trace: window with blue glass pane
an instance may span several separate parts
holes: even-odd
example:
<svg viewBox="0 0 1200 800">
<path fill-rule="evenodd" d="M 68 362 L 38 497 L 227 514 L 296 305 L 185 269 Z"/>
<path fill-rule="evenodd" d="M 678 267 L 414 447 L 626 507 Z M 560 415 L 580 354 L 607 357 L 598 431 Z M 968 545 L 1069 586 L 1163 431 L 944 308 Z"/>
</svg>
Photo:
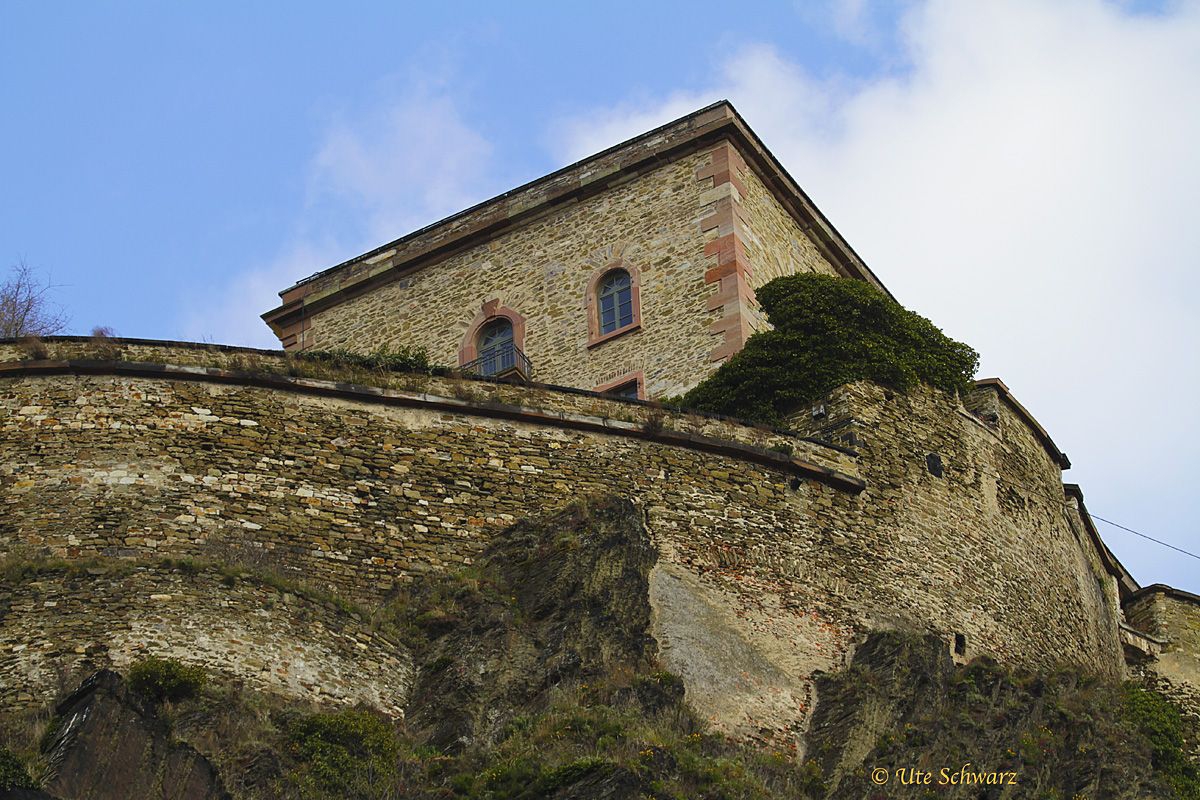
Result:
<svg viewBox="0 0 1200 800">
<path fill-rule="evenodd" d="M 479 369 L 480 374 L 487 376 L 500 374 L 515 367 L 514 333 L 511 322 L 505 318 L 498 318 L 485 326 L 480 332 L 478 341 Z"/>
<path fill-rule="evenodd" d="M 600 283 L 598 297 L 600 325 L 600 334 L 606 334 L 633 324 L 632 282 L 629 273 L 624 270 L 614 270 L 606 275 Z"/>
</svg>

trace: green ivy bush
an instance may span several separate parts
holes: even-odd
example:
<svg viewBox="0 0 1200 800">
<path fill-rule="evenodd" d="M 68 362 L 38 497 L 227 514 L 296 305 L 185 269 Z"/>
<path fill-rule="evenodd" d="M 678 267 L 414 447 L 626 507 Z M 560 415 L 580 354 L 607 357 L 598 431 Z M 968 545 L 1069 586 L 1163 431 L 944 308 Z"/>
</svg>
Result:
<svg viewBox="0 0 1200 800">
<path fill-rule="evenodd" d="M 757 291 L 757 298 L 775 329 L 750 336 L 743 350 L 676 402 L 686 408 L 724 414 L 775 425 L 781 424 L 789 415 L 841 385 L 866 379 L 903 393 L 922 382 L 950 393 L 969 391 L 978 363 L 978 353 L 967 345 L 948 338 L 926 318 L 906 309 L 867 283 L 853 279 L 814 274 L 798 274 L 775 279 Z"/>
<path fill-rule="evenodd" d="M 1145 689 L 1130 682 L 1125 688 L 1124 709 L 1127 717 L 1149 743 L 1151 751 L 1151 765 L 1155 771 L 1163 775 L 1179 800 L 1200 800 L 1200 766 L 1187 759 L 1183 719 L 1175 706 L 1159 693 Z"/>
<path fill-rule="evenodd" d="M 202 667 L 184 664 L 173 659 L 150 656 L 134 665 L 130 670 L 128 678 L 129 684 L 134 691 L 157 702 L 166 700 L 176 702 L 195 696 L 206 683 L 207 675 Z"/>
</svg>

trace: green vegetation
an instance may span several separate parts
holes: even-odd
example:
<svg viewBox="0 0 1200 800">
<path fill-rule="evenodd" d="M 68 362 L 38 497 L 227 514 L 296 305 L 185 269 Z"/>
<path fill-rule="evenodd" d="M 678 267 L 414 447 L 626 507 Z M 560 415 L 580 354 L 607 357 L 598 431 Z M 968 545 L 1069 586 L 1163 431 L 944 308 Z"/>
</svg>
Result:
<svg viewBox="0 0 1200 800">
<path fill-rule="evenodd" d="M 19 758 L 6 748 L 0 748 L 0 792 L 5 792 L 14 789 L 35 789 L 37 785 L 28 774 L 24 765 Z"/>
<path fill-rule="evenodd" d="M 894 771 L 914 765 L 957 768 L 969 764 L 977 771 L 1012 774 L 1021 790 L 1010 796 L 1037 798 L 1108 797 L 1121 800 L 1150 797 L 1174 800 L 1200 800 L 1196 763 L 1187 754 L 1196 734 L 1166 697 L 1135 684 L 1120 684 L 1068 668 L 1040 674 L 1009 669 L 984 656 L 964 666 L 953 666 L 945 652 L 945 643 L 932 637 L 924 642 L 890 633 L 869 635 L 850 669 L 818 677 L 819 703 L 810 729 L 808 750 L 829 774 L 833 797 L 870 798 L 873 787 L 866 770 L 857 769 L 857 764 Z M 874 746 L 864 759 L 844 766 L 847 747 L 865 735 L 875 736 Z M 1011 795 L 976 794 L 965 788 L 962 793 L 947 792 L 936 795 L 969 798 Z"/>
<path fill-rule="evenodd" d="M 188 665 L 173 659 L 150 656 L 132 666 L 129 673 L 129 683 L 133 690 L 157 702 L 168 701 L 175 702 L 195 696 L 204 685 L 207 679 L 205 671 L 200 666 Z"/>
<path fill-rule="evenodd" d="M 1124 701 L 1125 715 L 1148 741 L 1151 749 L 1151 764 L 1156 773 L 1161 774 L 1180 800 L 1200 800 L 1200 766 L 1185 757 L 1184 723 L 1178 709 L 1158 693 L 1149 691 L 1131 683 L 1126 686 Z"/>
<path fill-rule="evenodd" d="M 367 712 L 346 710 L 334 713 L 319 713 L 298 717 L 287 724 L 287 742 L 290 754 L 296 759 L 297 766 L 287 774 L 286 781 L 300 798 L 340 797 L 367 800 L 389 796 L 388 791 L 393 785 L 400 745 L 392 726 L 383 717 Z"/>
<path fill-rule="evenodd" d="M 948 392 L 969 391 L 978 363 L 978 353 L 968 346 L 948 338 L 926 318 L 906 309 L 863 281 L 813 274 L 779 277 L 758 290 L 757 297 L 775 330 L 751 335 L 743 350 L 676 402 L 684 407 L 778 425 L 795 411 L 847 382 L 867 380 L 898 391 L 908 391 L 921 382 Z"/>
<path fill-rule="evenodd" d="M 637 686 L 677 685 L 680 679 L 665 672 L 597 684 L 575 683 L 557 688 L 551 704 L 541 712 L 514 718 L 494 744 L 478 742 L 453 756 L 420 744 L 372 713 L 357 711 L 298 715 L 283 724 L 288 762 L 270 796 L 303 800 L 341 797 L 368 800 L 398 797 L 476 800 L 535 800 L 572 786 L 575 797 L 603 794 L 601 786 L 623 790 L 616 795 L 671 800 L 699 798 L 753 800 L 820 797 L 824 785 L 817 765 L 810 763 L 798 768 L 788 752 L 733 743 L 712 733 L 681 704 L 681 694 L 668 705 L 649 712 L 638 699 Z"/>
<path fill-rule="evenodd" d="M 340 368 L 360 369 L 383 372 L 421 372 L 428 373 L 432 371 L 426 350 L 418 347 L 400 347 L 394 350 L 386 346 L 371 353 L 357 353 L 343 348 L 327 350 L 305 351 L 296 354 L 295 359 L 323 363 Z"/>
</svg>

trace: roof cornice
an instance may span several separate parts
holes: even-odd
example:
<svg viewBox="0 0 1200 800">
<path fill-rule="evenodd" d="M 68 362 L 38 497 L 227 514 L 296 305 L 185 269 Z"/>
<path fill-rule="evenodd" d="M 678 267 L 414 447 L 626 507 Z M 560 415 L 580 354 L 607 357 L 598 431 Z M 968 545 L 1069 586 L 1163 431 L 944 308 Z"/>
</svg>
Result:
<svg viewBox="0 0 1200 800">
<path fill-rule="evenodd" d="M 338 304 L 526 224 L 568 205 L 595 195 L 720 141 L 730 140 L 766 186 L 841 274 L 865 281 L 887 292 L 884 286 L 759 139 L 728 101 L 721 101 L 509 191 L 316 274 L 280 292 L 282 304 L 261 316 L 278 333 L 301 322 L 309 315 Z"/>
</svg>

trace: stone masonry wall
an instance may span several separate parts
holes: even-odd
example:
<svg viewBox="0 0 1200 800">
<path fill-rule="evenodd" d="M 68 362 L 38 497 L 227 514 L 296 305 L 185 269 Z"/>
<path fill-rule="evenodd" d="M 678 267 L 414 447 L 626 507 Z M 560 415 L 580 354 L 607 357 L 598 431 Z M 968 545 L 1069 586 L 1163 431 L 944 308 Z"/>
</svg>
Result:
<svg viewBox="0 0 1200 800">
<path fill-rule="evenodd" d="M 984 651 L 1011 660 L 1011 651 L 1028 645 L 1017 632 L 1033 618 L 1052 628 L 1073 628 L 1076 638 L 1071 647 L 1086 652 L 1109 675 L 1121 675 L 1122 658 L 1116 621 L 1120 616 L 1115 578 L 1106 571 L 1079 518 L 1076 506 L 1065 499 L 1058 458 L 1012 408 L 993 399 L 994 424 L 986 424 L 944 394 L 928 389 L 903 396 L 863 382 L 836 389 L 821 405 L 818 419 L 807 411 L 795 419 L 797 429 L 817 433 L 831 430 L 858 450 L 862 477 L 869 483 L 863 499 L 871 507 L 888 509 L 856 532 L 863 550 L 872 554 L 862 568 L 879 579 L 855 581 L 858 587 L 870 587 L 891 602 L 870 604 L 881 613 L 876 624 L 884 627 L 888 614 L 906 620 L 936 620 L 937 628 L 964 633 L 967 658 Z M 898 594 L 889 589 L 918 585 L 928 587 L 926 592 Z M 1047 661 L 1060 645 L 1045 642 Z"/>
<path fill-rule="evenodd" d="M 756 290 L 775 278 L 797 273 L 814 272 L 835 276 L 839 273 L 821 254 L 816 246 L 791 215 L 783 208 L 758 176 L 749 169 L 744 178 L 745 195 L 742 202 L 745 225 L 745 244 L 750 270 L 750 288 Z M 757 332 L 771 328 L 756 302 L 750 304 L 752 309 L 751 332 Z"/>
<path fill-rule="evenodd" d="M 435 363 L 455 365 L 463 341 L 489 300 L 524 317 L 524 349 L 539 381 L 590 389 L 641 372 L 647 397 L 679 394 L 697 383 L 740 346 L 753 327 L 729 337 L 729 325 L 766 325 L 753 315 L 752 288 L 778 275 L 799 270 L 835 271 L 729 143 L 688 155 L 599 195 L 561 209 L 440 262 L 426 265 L 408 276 L 312 315 L 304 346 L 318 349 L 340 347 L 366 352 L 383 346 L 414 345 L 426 347 Z M 586 288 L 596 273 L 614 265 L 638 272 L 641 320 L 639 329 L 589 347 Z M 717 274 L 727 259 L 733 266 L 745 248 L 749 261 L 744 274 Z M 732 179 L 726 163 L 731 159 L 742 166 Z"/>
<path fill-rule="evenodd" d="M 823 468 L 850 473 L 857 471 L 856 461 L 849 452 L 813 441 L 806 441 L 795 434 L 716 415 L 672 412 L 652 404 L 547 385 L 518 385 L 498 381 L 424 374 L 331 368 L 298 356 L 277 351 L 193 343 L 130 339 L 97 340 L 91 337 L 60 336 L 39 341 L 51 361 L 97 361 L 106 364 L 121 362 L 175 365 L 184 369 L 225 370 L 248 376 L 263 375 L 303 381 L 308 378 L 327 379 L 316 383 L 354 383 L 368 393 L 382 389 L 414 396 L 435 396 L 451 402 L 552 409 L 552 414 L 596 418 L 610 425 L 637 429 L 656 426 L 668 434 L 703 437 L 765 449 L 784 450 Z M 0 364 L 31 362 L 29 350 L 18 342 L 0 340 Z"/>
<path fill-rule="evenodd" d="M 195 368 L 185 376 L 74 374 L 0 378 L 0 547 L 69 558 L 145 558 L 169 555 L 270 562 L 280 573 L 333 588 L 369 607 L 402 581 L 469 563 L 492 532 L 526 515 L 546 513 L 579 496 L 617 493 L 640 504 L 661 557 L 651 586 L 656 633 L 665 665 L 683 675 L 691 700 L 731 733 L 794 732 L 811 709 L 811 672 L 843 666 L 859 635 L 872 628 L 899 627 L 965 635 L 970 653 L 989 652 L 1008 663 L 1041 668 L 1065 662 L 1111 676 L 1122 672 L 1115 619 L 1095 558 L 1067 525 L 1057 467 L 1036 439 L 1014 428 L 991 431 L 942 395 L 929 391 L 891 400 L 873 386 L 850 386 L 842 394 L 869 433 L 859 456 L 793 439 L 801 459 L 866 477 L 866 490 L 796 468 L 792 459 L 770 461 L 653 438 L 677 420 L 639 404 L 612 406 L 650 415 L 641 424 L 611 420 L 612 430 L 577 427 L 554 406 L 596 400 L 579 394 L 501 387 L 525 395 L 527 416 L 505 419 L 487 397 L 440 404 L 413 392 L 401 407 L 372 397 L 293 386 L 235 386 Z M 928 453 L 940 453 L 947 468 L 940 479 L 927 470 Z M 458 382 L 464 395 L 481 390 L 480 382 Z M 730 649 L 743 654 L 736 672 L 727 660 Z"/>
<path fill-rule="evenodd" d="M 1154 585 L 1143 589 L 1126 602 L 1125 613 L 1130 625 L 1164 642 L 1161 653 L 1152 661 L 1144 666 L 1143 672 L 1157 688 L 1177 702 L 1196 725 L 1200 726 L 1200 597 L 1164 586 Z M 1196 752 L 1200 755 L 1200 741 Z"/>
<path fill-rule="evenodd" d="M 526 336 L 522 348 L 531 360 L 536 380 L 588 389 L 642 371 L 648 396 L 675 394 L 696 383 L 713 368 L 707 357 L 715 341 L 707 329 L 717 315 L 705 309 L 704 244 L 698 224 L 706 209 L 701 197 L 704 187 L 695 177 L 696 166 L 710 156 L 699 152 L 580 203 L 570 205 L 494 239 L 312 316 L 307 348 L 345 347 L 367 352 L 385 345 L 418 345 L 427 348 L 434 363 L 456 366 L 459 348 L 485 302 L 495 300 L 524 317 Z M 628 265 L 640 272 L 641 329 L 589 347 L 585 293 L 592 274 L 610 265 Z"/>
<path fill-rule="evenodd" d="M 83 675 L 103 667 L 125 668 L 146 655 L 171 657 L 202 666 L 258 689 L 326 704 L 369 704 L 395 716 L 402 713 L 403 699 L 412 680 L 411 660 L 406 650 L 338 606 L 267 585 L 249 577 L 231 579 L 214 569 L 182 570 L 165 565 L 121 563 L 81 568 L 54 567 L 3 582 L 7 597 L 0 598 L 0 706 L 7 708 L 39 705 L 53 700 L 59 691 L 72 687 Z"/>
</svg>

